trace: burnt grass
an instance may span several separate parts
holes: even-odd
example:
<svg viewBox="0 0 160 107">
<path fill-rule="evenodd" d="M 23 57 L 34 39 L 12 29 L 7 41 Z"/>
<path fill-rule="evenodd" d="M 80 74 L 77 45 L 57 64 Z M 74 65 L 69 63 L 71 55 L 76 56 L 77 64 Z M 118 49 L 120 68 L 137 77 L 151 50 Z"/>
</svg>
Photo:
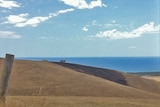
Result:
<svg viewBox="0 0 160 107">
<path fill-rule="evenodd" d="M 75 70 L 75 71 L 83 73 L 94 76 L 108 80 L 124 85 L 128 85 L 127 82 L 127 81 L 123 75 L 119 72 L 114 70 L 101 68 L 87 66 L 83 65 L 69 63 L 55 62 L 51 62 L 62 66 L 63 66 L 67 68 L 69 68 Z"/>
</svg>

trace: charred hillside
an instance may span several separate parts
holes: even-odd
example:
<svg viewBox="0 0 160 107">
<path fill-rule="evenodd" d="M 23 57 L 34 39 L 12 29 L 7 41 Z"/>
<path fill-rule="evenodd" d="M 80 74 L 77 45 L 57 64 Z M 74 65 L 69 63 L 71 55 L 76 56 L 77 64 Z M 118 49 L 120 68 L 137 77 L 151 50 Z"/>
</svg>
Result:
<svg viewBox="0 0 160 107">
<path fill-rule="evenodd" d="M 125 76 L 123 76 L 120 72 L 113 70 L 109 69 L 105 69 L 101 68 L 93 67 L 83 65 L 75 64 L 67 63 L 55 62 L 56 64 L 72 69 L 78 72 L 84 73 L 98 77 L 108 80 L 124 85 L 128 85 Z"/>
</svg>

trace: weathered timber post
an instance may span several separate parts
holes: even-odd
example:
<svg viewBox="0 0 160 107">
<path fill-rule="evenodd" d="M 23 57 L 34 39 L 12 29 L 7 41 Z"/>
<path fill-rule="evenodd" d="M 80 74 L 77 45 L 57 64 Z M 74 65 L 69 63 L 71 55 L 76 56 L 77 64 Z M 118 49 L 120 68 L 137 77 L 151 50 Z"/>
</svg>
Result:
<svg viewBox="0 0 160 107">
<path fill-rule="evenodd" d="M 14 55 L 8 54 L 6 54 L 6 56 L 4 60 L 4 65 L 3 70 L 1 75 L 0 84 L 0 100 L 4 101 L 5 103 L 5 97 L 7 92 L 9 79 L 11 72 L 14 59 Z"/>
</svg>

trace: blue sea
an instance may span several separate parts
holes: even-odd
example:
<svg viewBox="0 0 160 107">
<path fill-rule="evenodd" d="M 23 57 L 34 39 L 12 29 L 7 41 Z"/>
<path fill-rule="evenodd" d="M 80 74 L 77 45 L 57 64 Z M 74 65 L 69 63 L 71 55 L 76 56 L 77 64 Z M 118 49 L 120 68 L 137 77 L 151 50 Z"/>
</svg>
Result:
<svg viewBox="0 0 160 107">
<path fill-rule="evenodd" d="M 51 57 L 31 57 L 27 58 L 17 58 L 17 59 L 34 60 L 47 60 L 53 62 L 59 62 L 60 60 L 64 60 L 68 63 L 72 63 L 84 65 L 97 67 L 104 68 L 112 69 L 124 72 L 159 72 L 160 70 L 160 57 Z"/>
</svg>

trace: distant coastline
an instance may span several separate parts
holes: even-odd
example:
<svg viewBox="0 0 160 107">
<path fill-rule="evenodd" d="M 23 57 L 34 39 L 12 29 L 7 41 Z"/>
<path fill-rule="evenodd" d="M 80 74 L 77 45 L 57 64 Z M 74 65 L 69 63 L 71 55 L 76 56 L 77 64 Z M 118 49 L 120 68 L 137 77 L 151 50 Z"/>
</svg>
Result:
<svg viewBox="0 0 160 107">
<path fill-rule="evenodd" d="M 72 63 L 84 65 L 90 66 L 103 68 L 107 68 L 124 72 L 159 72 L 160 70 L 160 57 L 19 57 L 15 59 L 24 60 L 28 60 L 41 61 L 46 60 L 52 62 L 59 62 L 61 60 L 65 60 L 67 64 L 68 63 Z"/>
<path fill-rule="evenodd" d="M 131 74 L 135 74 L 141 76 L 160 76 L 160 71 L 156 72 L 142 72 L 130 73 Z"/>
</svg>

